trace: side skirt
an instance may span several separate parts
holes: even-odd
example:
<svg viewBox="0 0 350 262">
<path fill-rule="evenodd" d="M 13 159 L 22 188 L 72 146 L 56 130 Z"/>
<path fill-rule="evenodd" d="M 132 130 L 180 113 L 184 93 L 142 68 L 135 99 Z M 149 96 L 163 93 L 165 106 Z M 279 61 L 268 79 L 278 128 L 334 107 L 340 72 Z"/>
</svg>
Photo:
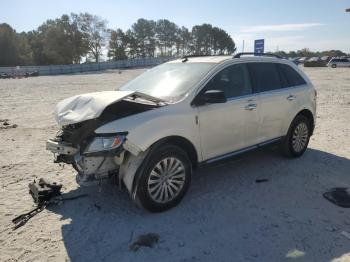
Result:
<svg viewBox="0 0 350 262">
<path fill-rule="evenodd" d="M 279 137 L 261 143 L 238 150 L 222 155 L 215 157 L 199 163 L 199 166 L 203 166 L 209 164 L 222 160 L 236 156 L 240 155 L 247 152 L 260 148 L 276 143 L 281 141 L 283 137 Z"/>
</svg>

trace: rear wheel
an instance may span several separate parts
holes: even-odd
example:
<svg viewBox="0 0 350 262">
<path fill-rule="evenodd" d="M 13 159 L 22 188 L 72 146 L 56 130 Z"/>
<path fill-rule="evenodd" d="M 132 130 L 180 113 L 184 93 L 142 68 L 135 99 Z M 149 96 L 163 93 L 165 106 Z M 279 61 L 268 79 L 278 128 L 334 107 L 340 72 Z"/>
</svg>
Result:
<svg viewBox="0 0 350 262">
<path fill-rule="evenodd" d="M 182 199 L 186 192 L 189 186 L 191 177 L 191 163 L 186 153 L 179 147 L 172 145 L 166 145 L 161 147 L 151 155 L 141 172 L 136 192 L 137 201 L 146 209 L 152 212 L 161 212 L 176 206 Z"/>
<path fill-rule="evenodd" d="M 338 66 L 336 64 L 332 64 L 332 68 L 336 68 Z"/>
<path fill-rule="evenodd" d="M 309 140 L 311 134 L 311 130 L 309 121 L 306 117 L 302 115 L 298 115 L 291 124 L 287 134 L 283 141 L 281 146 L 282 152 L 285 156 L 292 157 L 299 157 L 304 153 L 308 146 Z"/>
</svg>

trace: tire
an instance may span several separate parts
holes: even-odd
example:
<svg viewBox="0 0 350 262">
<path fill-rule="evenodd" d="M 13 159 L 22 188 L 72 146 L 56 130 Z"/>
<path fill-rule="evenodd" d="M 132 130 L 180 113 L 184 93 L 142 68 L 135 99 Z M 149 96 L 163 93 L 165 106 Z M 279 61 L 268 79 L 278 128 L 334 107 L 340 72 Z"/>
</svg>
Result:
<svg viewBox="0 0 350 262">
<path fill-rule="evenodd" d="M 140 204 L 145 209 L 152 212 L 161 212 L 169 209 L 179 204 L 189 187 L 192 173 L 192 166 L 187 154 L 180 148 L 174 145 L 163 145 L 154 151 L 146 161 L 141 171 L 136 190 L 136 202 Z"/>
<path fill-rule="evenodd" d="M 338 66 L 336 64 L 331 64 L 333 65 L 330 67 L 335 68 Z"/>
<path fill-rule="evenodd" d="M 311 125 L 309 121 L 304 115 L 299 115 L 295 117 L 290 126 L 287 134 L 284 138 L 281 145 L 281 150 L 283 155 L 287 157 L 293 158 L 300 157 L 304 153 L 307 148 L 309 142 L 311 131 Z"/>
</svg>

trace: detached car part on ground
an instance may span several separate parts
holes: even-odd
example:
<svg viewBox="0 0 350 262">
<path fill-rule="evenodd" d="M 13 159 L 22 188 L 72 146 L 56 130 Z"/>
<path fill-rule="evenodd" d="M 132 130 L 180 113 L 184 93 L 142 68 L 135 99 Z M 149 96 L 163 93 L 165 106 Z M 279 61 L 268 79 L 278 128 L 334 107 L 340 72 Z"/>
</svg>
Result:
<svg viewBox="0 0 350 262">
<path fill-rule="evenodd" d="M 205 163 L 210 163 L 275 142 L 280 142 L 282 152 L 289 157 L 297 157 L 303 154 L 306 149 L 315 125 L 316 92 L 310 81 L 298 67 L 286 60 L 261 55 L 244 57 L 239 55 L 234 58 L 226 56 L 218 57 L 190 57 L 166 63 L 148 70 L 116 91 L 99 92 L 79 95 L 61 101 L 56 107 L 55 116 L 61 129 L 56 137 L 47 141 L 47 149 L 56 155 L 55 162 L 71 164 L 78 171 L 77 182 L 83 184 L 93 180 L 116 176 L 121 184 L 125 185 L 132 199 L 148 210 L 154 212 L 166 210 L 178 204 L 188 189 L 193 168 Z"/>
</svg>

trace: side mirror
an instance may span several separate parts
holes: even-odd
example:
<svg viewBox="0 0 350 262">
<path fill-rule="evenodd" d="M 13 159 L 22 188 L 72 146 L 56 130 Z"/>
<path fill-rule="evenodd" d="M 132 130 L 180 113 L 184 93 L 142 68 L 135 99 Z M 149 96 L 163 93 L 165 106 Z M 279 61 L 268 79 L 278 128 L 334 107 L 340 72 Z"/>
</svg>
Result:
<svg viewBox="0 0 350 262">
<path fill-rule="evenodd" d="M 207 90 L 202 96 L 204 101 L 202 102 L 209 103 L 224 103 L 228 100 L 227 99 L 225 95 L 224 91 L 220 90 Z"/>
</svg>

